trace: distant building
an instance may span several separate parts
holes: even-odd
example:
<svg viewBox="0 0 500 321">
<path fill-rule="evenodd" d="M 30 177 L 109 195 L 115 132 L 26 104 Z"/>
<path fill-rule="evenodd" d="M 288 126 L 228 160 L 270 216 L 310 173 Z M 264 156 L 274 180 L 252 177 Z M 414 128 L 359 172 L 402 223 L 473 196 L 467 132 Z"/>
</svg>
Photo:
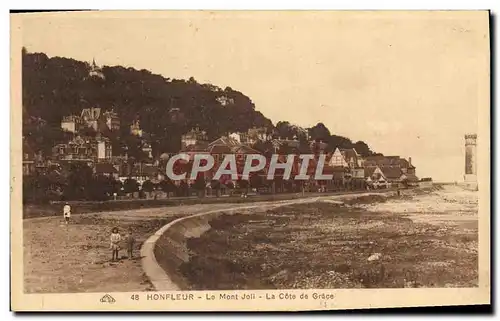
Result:
<svg viewBox="0 0 500 321">
<path fill-rule="evenodd" d="M 205 131 L 200 131 L 198 127 L 181 136 L 181 148 L 183 149 L 191 145 L 195 145 L 200 143 L 204 143 L 208 142 L 208 136 Z"/>
<path fill-rule="evenodd" d="M 132 165 L 129 172 L 122 176 L 122 175 L 118 178 L 122 183 L 128 178 L 136 180 L 141 186 L 146 180 L 157 180 L 161 174 L 158 167 L 147 163 L 139 162 Z"/>
<path fill-rule="evenodd" d="M 343 168 L 345 172 L 344 177 L 346 181 L 351 183 L 356 186 L 361 186 L 365 179 L 365 168 L 361 166 L 361 157 L 354 148 L 348 149 L 342 149 L 336 148 L 333 153 L 327 161 L 327 165 L 336 168 Z"/>
<path fill-rule="evenodd" d="M 344 154 L 343 154 L 339 148 L 336 148 L 331 157 L 330 158 L 328 165 L 332 167 L 349 167 L 349 165 L 345 158 Z"/>
<path fill-rule="evenodd" d="M 246 136 L 246 140 L 244 143 L 249 145 L 253 145 L 257 143 L 259 140 L 262 141 L 266 141 L 270 139 L 271 137 L 272 136 L 268 134 L 268 132 L 267 128 L 263 127 L 257 128 L 258 127 L 255 127 L 248 129 Z"/>
<path fill-rule="evenodd" d="M 465 137 L 465 170 L 464 181 L 467 188 L 470 189 L 477 190 L 478 186 L 477 185 L 477 135 L 475 134 L 466 134 Z"/>
<path fill-rule="evenodd" d="M 65 131 L 73 133 L 77 133 L 80 129 L 82 125 L 82 122 L 80 117 L 73 115 L 69 115 L 71 116 L 64 116 L 61 122 L 61 127 L 63 131 Z"/>
<path fill-rule="evenodd" d="M 386 178 L 389 183 L 397 184 L 401 182 L 405 179 L 408 179 L 406 175 L 402 172 L 401 168 L 396 166 L 381 166 L 383 167 L 378 167 L 383 173 L 385 178 Z M 418 182 L 418 180 L 415 181 Z"/>
<path fill-rule="evenodd" d="M 295 137 L 292 139 L 285 139 L 279 138 L 270 140 L 276 154 L 283 150 L 288 153 L 298 152 L 300 147 L 300 141 Z"/>
<path fill-rule="evenodd" d="M 412 164 L 411 157 L 407 160 L 398 156 L 369 156 L 365 158 L 363 165 L 365 167 L 371 167 L 375 166 L 386 167 L 396 167 L 400 168 L 402 172 L 411 176 L 416 176 L 416 167 Z"/>
<path fill-rule="evenodd" d="M 228 135 L 228 136 L 233 138 L 239 141 L 240 143 L 251 146 L 255 145 L 258 141 L 265 141 L 271 138 L 267 133 L 267 129 L 265 128 L 251 128 L 246 132 L 235 132 Z"/>
<path fill-rule="evenodd" d="M 53 157 L 56 160 L 66 162 L 83 162 L 91 164 L 103 161 L 109 161 L 112 156 L 112 148 L 108 139 L 101 137 L 94 138 L 77 136 L 72 140 L 65 144 L 59 144 L 53 147 L 52 151 Z"/>
<path fill-rule="evenodd" d="M 140 122 L 137 118 L 136 121 L 135 119 L 130 127 L 130 134 L 136 136 L 141 137 L 143 136 L 143 132 L 141 128 L 140 127 Z"/>
<path fill-rule="evenodd" d="M 357 179 L 364 179 L 364 168 L 362 165 L 362 161 L 361 157 L 354 148 L 349 148 L 351 149 L 340 149 L 340 152 L 344 158 L 345 163 L 347 163 L 350 170 L 350 174 L 352 178 Z"/>
<path fill-rule="evenodd" d="M 97 108 L 91 107 L 93 108 L 84 108 L 81 113 L 80 117 L 83 124 L 84 124 L 88 127 L 90 127 L 97 131 L 99 126 L 98 122 L 101 116 L 101 108 Z"/>
<path fill-rule="evenodd" d="M 416 174 L 416 169 L 412 162 L 410 156 L 407 160 L 398 156 L 386 156 L 379 155 L 375 156 L 367 156 L 362 162 L 362 166 L 365 170 L 365 177 L 369 177 L 372 172 L 374 171 L 383 173 L 383 179 L 389 184 L 400 184 L 406 186 L 416 186 L 419 184 L 419 180 Z"/>
<path fill-rule="evenodd" d="M 23 155 L 22 164 L 23 176 L 28 176 L 34 174 L 36 169 L 35 160 L 35 154 L 33 150 L 29 144 L 25 141 L 24 136 L 23 139 L 23 149 L 22 151 Z"/>
<path fill-rule="evenodd" d="M 317 141 L 311 141 L 310 144 L 311 151 L 315 154 L 322 154 L 324 153 L 327 146 L 327 144 L 321 140 Z"/>
<path fill-rule="evenodd" d="M 180 125 L 184 124 L 186 120 L 185 116 L 183 112 L 181 112 L 179 108 L 174 107 L 169 110 L 169 117 L 170 115 L 169 122 L 172 124 L 176 124 Z"/>
<path fill-rule="evenodd" d="M 429 188 L 433 187 L 433 183 L 432 178 L 428 178 L 423 178 L 418 182 L 418 186 L 421 188 Z"/>
<path fill-rule="evenodd" d="M 152 148 L 151 144 L 147 142 L 143 142 L 142 148 L 141 148 L 144 153 L 146 153 L 147 157 L 151 159 L 153 158 L 152 151 L 153 151 Z"/>
<path fill-rule="evenodd" d="M 74 133 L 78 133 L 82 129 L 88 127 L 93 129 L 98 132 L 105 127 L 109 130 L 114 131 L 119 130 L 120 126 L 120 120 L 118 114 L 113 110 L 101 112 L 101 108 L 96 108 L 92 107 L 82 109 L 80 115 L 74 115 L 64 116 L 61 122 L 61 127 L 64 131 Z"/>
<path fill-rule="evenodd" d="M 366 178 L 366 183 L 370 186 L 378 188 L 379 187 L 383 187 L 385 188 L 389 186 L 389 180 L 385 175 L 385 173 L 377 166 L 373 166 L 375 167 L 370 167 L 365 169 L 364 173 Z"/>
<path fill-rule="evenodd" d="M 104 162 L 102 163 L 97 163 L 95 166 L 95 174 L 98 175 L 107 176 L 111 177 L 115 179 L 118 179 L 119 175 L 119 173 L 117 169 L 112 163 Z"/>
<path fill-rule="evenodd" d="M 112 109 L 113 110 L 103 112 L 103 117 L 106 125 L 109 130 L 114 131 L 119 130 L 120 128 L 120 119 L 117 113 Z"/>
<path fill-rule="evenodd" d="M 89 76 L 92 77 L 103 79 L 105 78 L 101 68 L 96 64 L 95 59 L 93 59 L 91 66 L 90 64 Z"/>
<path fill-rule="evenodd" d="M 222 106 L 226 106 L 234 104 L 234 99 L 226 96 L 224 95 L 222 95 L 216 98 L 216 99 Z"/>
<path fill-rule="evenodd" d="M 239 143 L 246 142 L 246 135 L 245 133 L 235 132 L 228 135 L 228 136 L 233 139 L 239 142 Z"/>
</svg>

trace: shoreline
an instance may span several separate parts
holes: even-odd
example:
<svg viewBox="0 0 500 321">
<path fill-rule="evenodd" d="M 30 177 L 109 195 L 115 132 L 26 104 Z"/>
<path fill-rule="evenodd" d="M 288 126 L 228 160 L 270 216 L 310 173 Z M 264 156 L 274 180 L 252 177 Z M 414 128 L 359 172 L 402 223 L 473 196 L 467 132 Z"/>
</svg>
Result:
<svg viewBox="0 0 500 321">
<path fill-rule="evenodd" d="M 365 197 L 378 197 L 379 200 L 394 196 L 394 191 L 385 191 L 385 193 L 360 193 L 345 195 L 328 196 L 288 201 L 283 201 L 279 203 L 264 203 L 252 206 L 230 209 L 216 210 L 190 216 L 184 217 L 170 223 L 159 230 L 145 242 L 141 251 L 143 258 L 143 269 L 155 286 L 156 290 L 178 290 L 186 288 L 186 283 L 183 277 L 179 274 L 178 267 L 184 262 L 189 261 L 190 252 L 185 243 L 190 239 L 196 239 L 203 236 L 205 232 L 209 231 L 211 227 L 211 221 L 222 215 L 236 215 L 244 213 L 243 215 L 252 215 L 261 210 L 275 209 L 294 204 L 311 204 L 322 200 L 335 199 L 342 202 L 354 199 L 362 200 Z"/>
<path fill-rule="evenodd" d="M 474 280 L 477 267 L 477 232 L 433 225 L 422 222 L 415 222 L 401 214 L 373 212 L 368 212 L 358 208 L 357 204 L 389 203 L 393 200 L 418 199 L 422 195 L 432 195 L 432 191 L 417 191 L 406 195 L 385 198 L 374 196 L 362 196 L 341 202 L 324 199 L 309 203 L 285 205 L 279 209 L 255 209 L 247 213 L 223 213 L 211 219 L 191 226 L 203 225 L 198 234 L 185 237 L 181 236 L 189 226 L 185 226 L 182 231 L 172 231 L 170 242 L 160 242 L 160 247 L 171 250 L 157 253 L 159 263 L 179 289 L 206 290 L 305 288 L 410 287 L 448 287 L 477 286 Z M 372 262 L 366 260 L 377 252 L 383 257 Z M 333 262 L 343 257 L 352 263 Z M 453 268 L 454 274 L 447 274 L 445 267 Z M 314 275 L 299 275 L 312 270 Z M 402 276 L 400 271 L 405 271 L 411 276 Z M 356 253 L 346 253 L 344 249 L 350 249 Z M 456 262 L 453 258 L 461 258 L 463 262 Z M 296 261 L 287 260 L 291 254 Z M 398 248 L 403 245 L 408 246 L 404 250 Z M 304 272 L 301 266 L 309 266 Z M 170 259 L 161 258 L 167 254 Z M 333 260 L 328 258 L 335 253 Z"/>
</svg>

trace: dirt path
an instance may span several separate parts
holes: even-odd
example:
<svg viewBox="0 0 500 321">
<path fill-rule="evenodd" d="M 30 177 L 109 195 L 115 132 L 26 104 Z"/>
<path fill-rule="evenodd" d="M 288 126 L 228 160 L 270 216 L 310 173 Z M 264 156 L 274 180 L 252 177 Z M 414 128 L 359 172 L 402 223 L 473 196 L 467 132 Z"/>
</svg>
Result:
<svg viewBox="0 0 500 321">
<path fill-rule="evenodd" d="M 111 228 L 117 226 L 123 234 L 129 227 L 133 228 L 137 240 L 135 252 L 139 256 L 140 245 L 146 238 L 164 225 L 176 218 L 186 215 L 206 210 L 207 206 L 211 208 L 227 208 L 227 204 L 199 205 L 173 207 L 162 209 L 148 209 L 90 214 L 74 215 L 71 224 L 65 225 L 60 217 L 53 217 L 29 219 L 24 220 L 24 289 L 28 293 L 126 291 L 143 291 L 151 289 L 149 282 L 142 272 L 140 257 L 133 260 L 123 259 L 116 263 L 110 262 L 109 237 Z M 121 256 L 127 254 L 122 250 Z"/>
</svg>

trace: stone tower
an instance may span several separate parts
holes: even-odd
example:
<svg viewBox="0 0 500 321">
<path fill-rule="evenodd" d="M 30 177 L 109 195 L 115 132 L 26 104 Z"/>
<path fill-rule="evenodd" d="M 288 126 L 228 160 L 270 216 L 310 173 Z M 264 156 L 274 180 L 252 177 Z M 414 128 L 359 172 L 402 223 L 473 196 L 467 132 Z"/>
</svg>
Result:
<svg viewBox="0 0 500 321">
<path fill-rule="evenodd" d="M 477 141 L 477 134 L 465 134 L 465 170 L 464 181 L 467 187 L 473 189 L 477 189 L 477 153 L 476 149 Z"/>
</svg>

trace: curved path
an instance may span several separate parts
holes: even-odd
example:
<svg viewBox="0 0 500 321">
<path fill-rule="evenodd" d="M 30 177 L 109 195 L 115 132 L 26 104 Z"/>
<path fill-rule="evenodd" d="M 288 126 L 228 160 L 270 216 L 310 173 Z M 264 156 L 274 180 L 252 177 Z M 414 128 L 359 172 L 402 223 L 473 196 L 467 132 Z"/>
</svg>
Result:
<svg viewBox="0 0 500 321">
<path fill-rule="evenodd" d="M 161 249 L 165 256 L 180 257 L 185 260 L 187 255 L 184 247 L 182 244 L 186 238 L 193 237 L 198 237 L 203 233 L 210 228 L 208 224 L 209 220 L 222 213 L 227 214 L 231 214 L 236 212 L 257 211 L 295 204 L 306 203 L 311 203 L 321 201 L 340 203 L 345 200 L 370 195 L 387 195 L 395 192 L 379 193 L 364 192 L 355 194 L 328 196 L 323 196 L 290 200 L 269 202 L 260 202 L 253 205 L 243 204 L 245 205 L 225 204 L 228 206 L 207 211 L 176 219 L 161 228 L 144 242 L 141 249 L 142 265 L 144 271 L 149 280 L 152 284 L 154 289 L 158 291 L 172 291 L 181 290 L 182 286 L 175 281 L 179 277 L 167 273 L 159 264 L 155 254 L 155 248 L 158 242 L 166 233 L 170 231 L 176 236 L 177 240 L 165 240 L 174 246 L 167 249 Z M 176 273 L 171 270 L 170 273 Z M 179 236 L 182 240 L 178 240 Z"/>
<path fill-rule="evenodd" d="M 201 213 L 211 210 L 222 210 L 242 206 L 248 206 L 249 203 L 235 204 L 202 204 L 128 210 L 73 215 L 71 224 L 65 225 L 61 216 L 55 216 L 23 219 L 23 259 L 24 289 L 26 293 L 61 293 L 84 292 L 139 291 L 152 290 L 151 284 L 144 274 L 139 257 L 133 260 L 124 259 L 117 263 L 110 262 L 109 239 L 111 227 L 118 226 L 123 234 L 131 226 L 134 231 L 138 246 L 145 241 L 147 237 L 169 222 L 179 217 Z M 139 256 L 139 247 L 135 254 Z M 123 250 L 121 255 L 125 255 Z"/>
</svg>

